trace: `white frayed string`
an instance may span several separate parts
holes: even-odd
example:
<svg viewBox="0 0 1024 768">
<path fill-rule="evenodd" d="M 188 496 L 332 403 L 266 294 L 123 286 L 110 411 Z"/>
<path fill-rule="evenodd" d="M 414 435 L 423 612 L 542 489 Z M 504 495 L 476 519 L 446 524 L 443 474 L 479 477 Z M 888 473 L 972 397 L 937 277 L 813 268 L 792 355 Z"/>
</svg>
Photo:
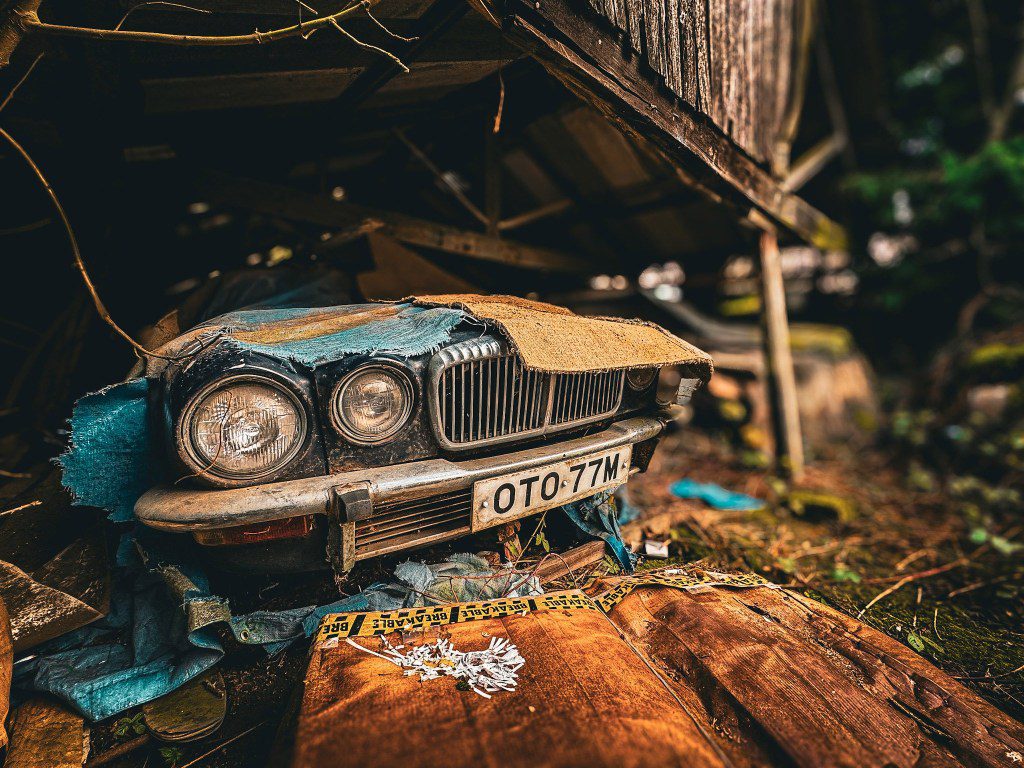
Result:
<svg viewBox="0 0 1024 768">
<path fill-rule="evenodd" d="M 488 648 L 480 651 L 464 652 L 455 649 L 447 639 L 441 638 L 433 643 L 416 646 L 406 649 L 405 645 L 392 646 L 386 637 L 381 636 L 385 647 L 382 653 L 371 650 L 347 637 L 347 642 L 360 650 L 388 661 L 406 670 L 405 675 L 419 674 L 421 680 L 431 680 L 446 676 L 454 677 L 467 683 L 474 692 L 486 698 L 491 698 L 491 694 L 501 690 L 514 691 L 519 683 L 517 673 L 526 662 L 515 645 L 504 638 L 492 637 Z"/>
</svg>

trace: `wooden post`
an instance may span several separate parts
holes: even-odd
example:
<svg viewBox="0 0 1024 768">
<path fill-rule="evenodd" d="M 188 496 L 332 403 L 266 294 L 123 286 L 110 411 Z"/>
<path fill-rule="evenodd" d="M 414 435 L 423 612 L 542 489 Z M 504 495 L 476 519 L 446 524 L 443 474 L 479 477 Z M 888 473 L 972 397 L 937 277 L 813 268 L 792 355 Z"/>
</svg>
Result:
<svg viewBox="0 0 1024 768">
<path fill-rule="evenodd" d="M 785 294 L 777 236 L 774 231 L 764 230 L 760 237 L 762 342 L 766 363 L 768 397 L 772 412 L 777 464 L 795 481 L 802 479 L 804 468 L 803 445 L 799 417 L 796 386 L 785 302 Z"/>
</svg>

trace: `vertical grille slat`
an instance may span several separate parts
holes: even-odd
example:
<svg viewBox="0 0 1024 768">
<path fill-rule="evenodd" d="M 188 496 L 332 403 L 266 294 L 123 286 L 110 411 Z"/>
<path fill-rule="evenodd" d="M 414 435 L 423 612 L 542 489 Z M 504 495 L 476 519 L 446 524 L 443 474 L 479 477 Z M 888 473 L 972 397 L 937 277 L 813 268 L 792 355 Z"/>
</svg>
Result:
<svg viewBox="0 0 1024 768">
<path fill-rule="evenodd" d="M 444 350 L 437 355 L 443 359 L 441 370 L 434 374 L 434 419 L 439 432 L 453 448 L 524 436 L 543 434 L 550 429 L 565 429 L 577 423 L 587 423 L 612 414 L 618 408 L 624 385 L 623 371 L 550 374 L 525 369 L 517 356 L 506 351 L 497 340 L 487 338 L 455 346 L 460 350 L 456 355 Z"/>
</svg>

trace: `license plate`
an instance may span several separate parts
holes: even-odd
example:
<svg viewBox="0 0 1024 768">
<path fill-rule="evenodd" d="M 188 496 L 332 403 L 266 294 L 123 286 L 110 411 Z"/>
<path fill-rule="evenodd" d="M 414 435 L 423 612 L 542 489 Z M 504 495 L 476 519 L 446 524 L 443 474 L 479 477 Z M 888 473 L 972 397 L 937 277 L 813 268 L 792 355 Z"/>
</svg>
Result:
<svg viewBox="0 0 1024 768">
<path fill-rule="evenodd" d="M 473 487 L 473 531 L 498 525 L 584 498 L 599 492 L 625 483 L 628 479 L 631 455 L 631 445 L 622 447 L 525 471 L 479 481 Z"/>
</svg>

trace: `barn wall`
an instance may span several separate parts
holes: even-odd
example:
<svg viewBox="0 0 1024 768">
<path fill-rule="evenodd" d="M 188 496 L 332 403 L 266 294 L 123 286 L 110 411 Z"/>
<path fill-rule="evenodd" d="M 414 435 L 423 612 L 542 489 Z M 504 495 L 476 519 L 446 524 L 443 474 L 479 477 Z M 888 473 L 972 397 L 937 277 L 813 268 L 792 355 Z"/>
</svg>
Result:
<svg viewBox="0 0 1024 768">
<path fill-rule="evenodd" d="M 693 108 L 708 117 L 750 155 L 760 162 L 770 162 L 777 138 L 784 133 L 788 106 L 796 92 L 795 64 L 801 21 L 810 10 L 810 0 L 587 0 L 594 9 L 624 32 L 631 47 L 648 61 L 652 68 L 663 77 L 667 87 Z"/>
</svg>

